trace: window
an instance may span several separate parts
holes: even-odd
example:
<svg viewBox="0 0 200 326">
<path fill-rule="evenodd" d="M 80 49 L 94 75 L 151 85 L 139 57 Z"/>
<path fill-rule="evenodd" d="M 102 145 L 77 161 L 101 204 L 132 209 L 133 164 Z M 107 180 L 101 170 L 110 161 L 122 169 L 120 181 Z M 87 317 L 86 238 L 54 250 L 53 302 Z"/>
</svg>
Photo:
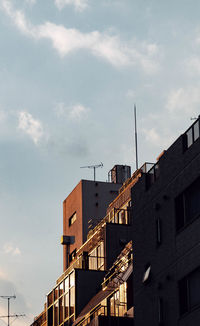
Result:
<svg viewBox="0 0 200 326">
<path fill-rule="evenodd" d="M 196 218 L 200 215 L 200 178 L 199 178 L 194 182 L 182 193 L 175 199 L 176 220 L 176 230 L 178 231 L 183 227 L 189 223 L 191 221 Z"/>
<path fill-rule="evenodd" d="M 69 219 L 69 228 L 73 223 L 74 225 L 74 223 L 76 220 L 76 211 Z"/>
<path fill-rule="evenodd" d="M 159 177 L 160 169 L 159 171 L 159 166 L 158 161 L 157 163 L 153 165 L 153 166 L 146 174 L 146 189 L 148 190 L 154 183 L 158 178 Z"/>
<path fill-rule="evenodd" d="M 145 269 L 145 271 L 143 277 L 143 283 L 146 283 L 150 280 L 151 266 L 152 265 L 148 264 Z"/>
<path fill-rule="evenodd" d="M 194 271 L 179 281 L 178 285 L 179 289 L 179 299 L 180 315 L 187 313 L 185 312 L 189 312 L 194 308 L 200 305 L 200 268 L 199 268 Z"/>
<path fill-rule="evenodd" d="M 186 131 L 185 136 L 186 134 L 186 148 L 189 148 L 200 136 L 200 130 L 199 119 Z"/>
<path fill-rule="evenodd" d="M 161 243 L 161 222 L 160 218 L 157 218 L 156 223 L 156 237 L 157 245 L 159 246 Z"/>
<path fill-rule="evenodd" d="M 122 283 L 119 288 L 109 299 L 110 301 L 110 315 L 113 316 L 124 316 L 127 310 L 127 297 L 126 282 Z"/>
<path fill-rule="evenodd" d="M 76 249 L 70 253 L 69 258 L 69 262 L 72 262 L 76 257 Z"/>
<path fill-rule="evenodd" d="M 94 270 L 104 270 L 104 247 L 103 242 L 101 242 L 98 247 L 97 247 L 90 252 L 88 256 L 89 260 L 89 269 Z"/>
</svg>

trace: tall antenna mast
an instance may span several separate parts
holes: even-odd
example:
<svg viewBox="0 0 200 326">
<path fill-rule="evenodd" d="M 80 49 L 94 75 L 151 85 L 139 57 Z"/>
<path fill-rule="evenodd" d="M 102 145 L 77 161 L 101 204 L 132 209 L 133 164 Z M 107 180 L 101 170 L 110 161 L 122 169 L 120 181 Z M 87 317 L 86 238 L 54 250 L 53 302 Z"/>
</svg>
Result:
<svg viewBox="0 0 200 326">
<path fill-rule="evenodd" d="M 135 146 L 136 162 L 136 171 L 138 168 L 138 152 L 137 137 L 137 125 L 136 110 L 136 106 L 134 103 L 134 114 L 135 130 Z"/>
<path fill-rule="evenodd" d="M 7 299 L 8 301 L 8 315 L 6 316 L 0 316 L 0 318 L 8 318 L 8 326 L 10 326 L 10 318 L 13 317 L 17 317 L 15 318 L 25 316 L 25 314 L 18 314 L 10 315 L 10 299 L 14 299 L 16 298 L 15 294 L 14 296 L 0 296 L 0 298 Z"/>
<path fill-rule="evenodd" d="M 96 168 L 102 167 L 101 168 L 103 167 L 103 163 L 102 162 L 98 165 L 94 165 L 86 166 L 79 167 L 82 168 L 92 168 L 94 171 L 94 182 L 96 179 Z"/>
</svg>

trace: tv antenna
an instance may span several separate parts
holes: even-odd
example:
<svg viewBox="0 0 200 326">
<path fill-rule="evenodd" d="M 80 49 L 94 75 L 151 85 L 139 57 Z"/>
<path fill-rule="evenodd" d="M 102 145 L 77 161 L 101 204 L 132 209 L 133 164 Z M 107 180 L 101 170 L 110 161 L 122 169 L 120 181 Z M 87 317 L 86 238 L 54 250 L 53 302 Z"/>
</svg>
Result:
<svg viewBox="0 0 200 326">
<path fill-rule="evenodd" d="M 136 170 L 138 170 L 138 150 L 137 135 L 137 125 L 136 110 L 136 106 L 134 103 L 134 125 L 135 129 L 134 127 L 135 131 L 135 147 L 136 163 Z"/>
<path fill-rule="evenodd" d="M 10 318 L 16 317 L 15 318 L 21 317 L 26 315 L 24 314 L 12 314 L 11 316 L 10 311 L 10 299 L 16 299 L 16 298 L 15 294 L 14 296 L 0 296 L 0 298 L 8 300 L 8 314 L 3 316 L 0 316 L 0 318 L 8 318 L 8 326 L 10 326 Z"/>
<path fill-rule="evenodd" d="M 103 163 L 101 161 L 101 163 L 97 165 L 83 166 L 79 168 L 92 168 L 94 171 L 94 182 L 96 179 L 96 169 L 98 168 L 102 168 L 103 167 Z"/>
</svg>

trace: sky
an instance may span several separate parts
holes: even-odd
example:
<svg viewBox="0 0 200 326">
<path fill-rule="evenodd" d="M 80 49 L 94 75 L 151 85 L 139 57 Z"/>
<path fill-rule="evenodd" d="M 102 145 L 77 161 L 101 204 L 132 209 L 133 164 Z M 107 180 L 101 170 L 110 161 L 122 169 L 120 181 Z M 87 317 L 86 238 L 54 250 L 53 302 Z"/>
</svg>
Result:
<svg viewBox="0 0 200 326">
<path fill-rule="evenodd" d="M 11 299 L 11 313 L 27 314 L 26 316 L 13 321 L 13 325 L 20 326 L 30 325 L 34 317 L 42 311 L 46 296 L 62 272 L 62 248 L 60 244 L 60 238 L 62 234 L 62 202 L 81 179 L 93 179 L 92 169 L 80 169 L 81 166 L 103 163 L 105 167 L 97 169 L 97 179 L 106 181 L 108 171 L 116 164 L 128 164 L 135 170 L 134 127 L 133 108 L 135 103 L 137 107 L 139 166 L 146 162 L 155 162 L 159 154 L 190 126 L 191 120 L 199 115 L 200 101 L 200 23 L 199 18 L 200 4 L 199 0 L 171 0 L 165 1 L 145 0 L 0 0 L 0 192 L 0 219 L 1 225 L 0 248 L 0 295 L 16 295 L 16 299 Z M 7 315 L 7 302 L 0 297 L 0 315 Z M 5 325 L 6 319 L 0 319 L 0 325 Z"/>
</svg>

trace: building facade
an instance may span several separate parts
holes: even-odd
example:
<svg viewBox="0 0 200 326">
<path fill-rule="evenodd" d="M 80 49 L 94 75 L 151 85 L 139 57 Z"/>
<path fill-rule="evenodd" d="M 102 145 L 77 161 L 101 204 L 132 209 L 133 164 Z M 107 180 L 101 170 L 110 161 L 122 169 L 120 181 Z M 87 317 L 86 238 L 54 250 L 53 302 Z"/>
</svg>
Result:
<svg viewBox="0 0 200 326">
<path fill-rule="evenodd" d="M 200 137 L 199 119 L 165 151 L 158 161 L 148 172 L 143 174 L 138 183 L 132 188 L 133 238 L 134 266 L 133 280 L 135 313 L 134 320 L 135 326 L 167 325 L 194 326 L 200 325 Z"/>
<path fill-rule="evenodd" d="M 87 235 L 90 229 L 92 229 L 106 214 L 106 210 L 110 202 L 118 195 L 118 191 L 122 184 L 116 182 L 119 178 L 119 177 L 112 182 L 104 182 L 85 180 L 81 180 L 78 184 L 64 201 L 63 204 L 63 235 L 61 243 L 63 244 L 63 271 L 65 271 L 68 267 L 75 257 L 77 249 L 87 240 Z M 127 173 L 125 170 L 126 174 L 124 177 L 126 177 Z"/>
<path fill-rule="evenodd" d="M 48 294 L 44 312 L 36 318 L 32 326 L 120 326 L 124 325 L 145 326 L 195 326 L 200 325 L 200 119 L 198 118 L 188 130 L 182 135 L 165 151 L 159 156 L 156 163 L 146 163 L 131 176 L 127 178 L 121 187 L 113 181 L 123 180 L 123 174 L 119 176 L 115 173 L 128 173 L 129 169 L 116 165 L 110 174 L 112 183 L 81 181 L 64 202 L 63 207 L 63 233 L 62 242 L 64 246 L 64 271 L 57 281 L 55 286 Z M 103 211 L 107 213 L 103 218 Z"/>
</svg>

